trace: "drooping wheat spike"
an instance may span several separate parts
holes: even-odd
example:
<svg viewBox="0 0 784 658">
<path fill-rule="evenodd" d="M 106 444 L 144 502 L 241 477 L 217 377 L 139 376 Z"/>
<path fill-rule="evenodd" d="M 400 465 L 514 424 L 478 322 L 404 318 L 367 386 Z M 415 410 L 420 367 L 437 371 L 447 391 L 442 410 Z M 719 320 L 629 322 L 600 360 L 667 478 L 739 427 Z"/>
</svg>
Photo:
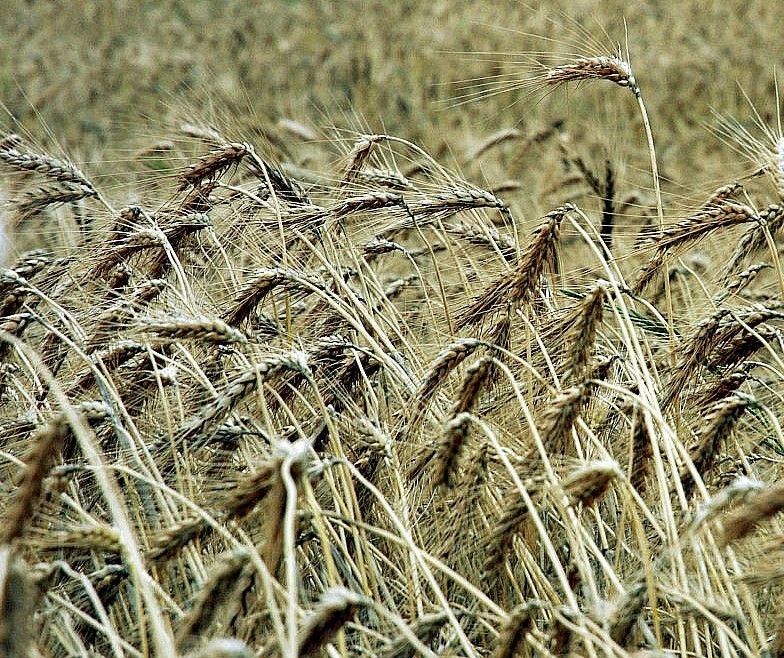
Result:
<svg viewBox="0 0 784 658">
<path fill-rule="evenodd" d="M 565 478 L 561 484 L 571 504 L 575 506 L 579 505 L 586 508 L 593 505 L 608 491 L 614 480 L 620 476 L 621 470 L 616 462 L 608 460 L 588 463 Z"/>
<path fill-rule="evenodd" d="M 726 201 L 720 201 L 709 206 L 705 206 L 685 220 L 662 230 L 651 239 L 656 251 L 643 268 L 632 287 L 634 293 L 640 293 L 657 274 L 670 251 L 703 238 L 720 229 L 740 224 L 760 221 L 760 216 L 751 208 L 742 204 Z"/>
<path fill-rule="evenodd" d="M 48 533 L 41 541 L 36 538 L 29 540 L 39 550 L 85 549 L 105 553 L 113 553 L 120 556 L 122 550 L 120 536 L 116 529 L 104 524 L 95 524 L 91 523 L 81 525 L 66 531 Z"/>
<path fill-rule="evenodd" d="M 339 587 L 333 587 L 326 591 L 322 596 L 313 612 L 308 615 L 300 627 L 297 639 L 297 655 L 303 658 L 313 658 L 318 655 L 320 649 L 330 642 L 337 632 L 349 621 L 353 618 L 359 608 L 367 602 L 364 597 L 345 588 Z"/>
<path fill-rule="evenodd" d="M 177 646 L 182 652 L 193 648 L 198 639 L 202 636 L 225 614 L 232 611 L 227 609 L 232 602 L 240 583 L 249 577 L 245 572 L 250 565 L 250 553 L 244 547 L 219 557 L 207 580 L 199 590 L 191 608 L 182 620 L 177 633 Z"/>
<path fill-rule="evenodd" d="M 734 368 L 761 348 L 764 340 L 768 341 L 776 336 L 776 328 L 762 324 L 772 320 L 781 320 L 784 315 L 779 309 L 758 305 L 751 305 L 744 308 L 731 311 L 722 309 L 709 318 L 700 322 L 692 335 L 678 350 L 678 360 L 667 387 L 662 405 L 664 409 L 673 402 L 685 387 L 692 375 L 704 367 L 714 370 L 718 368 Z M 752 332 L 747 331 L 747 326 Z"/>
<path fill-rule="evenodd" d="M 412 190 L 415 188 L 406 176 L 396 170 L 366 166 L 365 168 L 358 172 L 357 178 L 360 183 L 365 186 L 386 188 L 399 191 Z"/>
<path fill-rule="evenodd" d="M 448 618 L 444 611 L 430 614 L 425 614 L 418 617 L 410 624 L 411 631 L 419 641 L 426 645 L 430 644 L 444 625 Z M 400 633 L 380 647 L 378 653 L 378 658 L 414 658 L 417 654 L 416 649 L 412 646 L 411 641 L 406 635 Z"/>
<path fill-rule="evenodd" d="M 707 415 L 710 411 L 714 404 L 726 398 L 732 397 L 738 389 L 751 378 L 750 370 L 756 365 L 746 363 L 717 379 L 710 381 L 696 391 L 690 405 L 702 414 Z"/>
<path fill-rule="evenodd" d="M 101 252 L 97 254 L 91 272 L 93 276 L 104 276 L 115 267 L 128 259 L 133 255 L 163 245 L 166 238 L 164 233 L 156 228 L 139 228 L 121 238 L 116 243 L 110 243 L 109 249 L 102 247 Z"/>
<path fill-rule="evenodd" d="M 102 362 L 106 370 L 110 374 L 129 360 L 145 351 L 149 348 L 156 349 L 157 345 L 144 345 L 136 341 L 125 339 L 112 344 L 103 350 L 97 352 L 91 357 L 94 362 Z M 74 395 L 90 387 L 95 381 L 95 373 L 92 368 L 88 368 L 77 376 L 76 380 L 68 391 L 69 395 Z"/>
<path fill-rule="evenodd" d="M 475 448 L 465 461 L 465 465 L 461 472 L 460 480 L 457 484 L 456 504 L 454 508 L 454 518 L 462 519 L 476 509 L 481 498 L 483 488 L 487 481 L 488 449 L 487 444 L 483 443 L 475 447 Z M 451 533 L 444 545 L 441 555 L 448 555 L 451 549 L 459 538 L 457 533 Z"/>
<path fill-rule="evenodd" d="M 188 122 L 184 122 L 178 126 L 178 131 L 188 137 L 198 140 L 208 146 L 217 147 L 227 142 L 224 136 L 214 127 L 203 125 L 199 125 Z"/>
<path fill-rule="evenodd" d="M 565 205 L 549 213 L 542 224 L 532 233 L 528 246 L 520 256 L 513 270 L 491 284 L 463 310 L 456 322 L 457 328 L 463 328 L 480 322 L 488 315 L 511 306 L 523 305 L 533 300 L 539 288 L 541 275 L 546 271 L 554 269 L 557 255 L 556 248 L 560 233 L 560 226 L 565 216 L 571 209 L 571 205 Z"/>
<path fill-rule="evenodd" d="M 237 165 L 248 155 L 255 151 L 249 143 L 232 143 L 225 144 L 202 157 L 198 163 L 190 166 L 180 177 L 182 182 L 177 190 L 181 191 L 198 186 L 204 181 L 211 182 L 218 178 L 233 166 Z"/>
<path fill-rule="evenodd" d="M 390 239 L 399 232 L 436 224 L 440 221 L 444 221 L 460 212 L 485 208 L 495 208 L 504 216 L 511 217 L 510 211 L 503 201 L 490 192 L 476 188 L 458 187 L 445 192 L 425 196 L 408 201 L 405 206 L 409 216 L 384 228 L 379 235 Z"/>
<path fill-rule="evenodd" d="M 452 409 L 451 414 L 453 418 L 460 414 L 472 411 L 481 393 L 488 382 L 493 370 L 494 361 L 494 357 L 490 356 L 484 356 L 467 368 L 465 374 L 457 399 Z"/>
<path fill-rule="evenodd" d="M 0 149 L 5 150 L 22 146 L 24 142 L 21 136 L 16 133 L 11 132 L 4 135 L 0 138 Z"/>
<path fill-rule="evenodd" d="M 152 534 L 149 541 L 149 548 L 145 556 L 154 563 L 170 558 L 190 542 L 206 535 L 209 530 L 206 520 L 203 516 L 192 516 Z"/>
<path fill-rule="evenodd" d="M 434 486 L 447 486 L 451 487 L 454 483 L 454 475 L 457 470 L 457 463 L 471 425 L 471 414 L 466 412 L 459 412 L 450 418 L 443 428 L 442 433 L 434 453 L 434 460 L 432 480 Z"/>
<path fill-rule="evenodd" d="M 611 638 L 622 647 L 634 646 L 636 639 L 635 627 L 643 613 L 644 607 L 648 599 L 648 589 L 644 582 L 636 581 L 627 586 L 626 591 L 614 607 L 616 611 L 608 630 Z"/>
<path fill-rule="evenodd" d="M 572 428 L 583 407 L 588 389 L 587 385 L 581 384 L 569 388 L 559 393 L 542 413 L 538 426 L 542 441 L 549 454 L 557 456 L 566 454 Z"/>
<path fill-rule="evenodd" d="M 20 486 L 15 495 L 15 500 L 8 514 L 3 522 L 2 543 L 8 543 L 22 535 L 37 503 L 42 487 L 42 483 L 57 453 L 58 444 L 61 444 L 67 433 L 68 429 L 67 423 L 60 417 L 56 417 L 39 430 L 31 442 L 31 448 L 27 458 L 24 476 Z"/>
<path fill-rule="evenodd" d="M 743 476 L 737 478 L 729 485 L 721 489 L 708 500 L 698 507 L 687 529 L 687 535 L 694 532 L 734 506 L 741 504 L 765 490 L 765 483 L 758 480 Z"/>
<path fill-rule="evenodd" d="M 511 611 L 500 630 L 491 658 L 514 658 L 518 655 L 525 642 L 526 636 L 534 628 L 534 621 L 531 616 L 537 606 L 528 603 L 517 606 Z"/>
<path fill-rule="evenodd" d="M 511 347 L 512 331 L 512 311 L 511 306 L 507 308 L 507 312 L 502 314 L 494 325 L 489 331 L 487 337 L 488 343 L 493 347 L 498 359 L 502 360 L 504 357 L 503 353 L 509 351 Z M 490 367 L 490 372 L 488 376 L 489 381 L 493 386 L 497 386 L 501 381 L 501 371 L 496 362 L 493 362 Z"/>
<path fill-rule="evenodd" d="M 743 538 L 749 534 L 763 522 L 784 509 L 784 483 L 778 483 L 767 487 L 748 499 L 737 509 L 723 518 L 723 525 L 724 531 L 719 543 L 723 546 Z"/>
<path fill-rule="evenodd" d="M 494 575 L 504 562 L 511 555 L 514 539 L 525 526 L 529 518 L 529 511 L 522 496 L 515 490 L 508 499 L 502 502 L 503 506 L 500 517 L 488 536 L 485 548 L 484 562 L 482 566 L 482 571 L 485 580 L 492 581 Z"/>
<path fill-rule="evenodd" d="M 466 160 L 470 162 L 474 160 L 489 150 L 503 143 L 523 137 L 524 133 L 520 130 L 516 128 L 504 128 L 495 132 L 483 139 L 471 149 L 466 155 Z"/>
<path fill-rule="evenodd" d="M 356 183 L 376 144 L 380 143 L 388 139 L 388 135 L 378 134 L 370 134 L 360 136 L 353 146 L 347 157 L 347 163 L 344 171 L 341 177 L 341 187 L 348 187 Z"/>
<path fill-rule="evenodd" d="M 249 514 L 257 504 L 263 501 L 278 482 L 280 469 L 283 461 L 283 454 L 278 454 L 268 459 L 251 473 L 238 479 L 232 486 L 228 494 L 219 501 L 219 505 L 229 517 L 243 518 Z"/>
<path fill-rule="evenodd" d="M 408 250 L 401 244 L 381 238 L 374 238 L 363 246 L 362 252 L 366 262 L 370 263 L 380 256 L 386 254 L 396 252 L 405 254 L 409 254 Z"/>
<path fill-rule="evenodd" d="M 694 373 L 705 361 L 709 353 L 719 343 L 719 330 L 725 318 L 729 315 L 730 311 L 726 309 L 721 309 L 709 317 L 700 321 L 690 335 L 678 350 L 678 361 L 667 387 L 662 403 L 662 408 L 667 408 L 681 392 Z"/>
<path fill-rule="evenodd" d="M 290 205 L 310 205 L 311 201 L 302 186 L 293 178 L 286 173 L 283 168 L 263 159 L 255 151 L 250 154 L 250 166 L 264 186 L 262 197 L 269 197 L 274 192 L 276 198 Z"/>
<path fill-rule="evenodd" d="M 347 217 L 354 214 L 397 206 L 403 205 L 403 198 L 401 195 L 384 191 L 373 191 L 363 195 L 344 199 L 329 207 L 327 211 L 334 219 L 339 219 Z"/>
<path fill-rule="evenodd" d="M 440 352 L 432 362 L 418 390 L 412 399 L 413 408 L 408 419 L 405 431 L 409 436 L 415 431 L 431 400 L 441 385 L 452 372 L 483 343 L 476 339 L 468 338 L 455 341 Z"/>
<path fill-rule="evenodd" d="M 765 226 L 770 234 L 774 237 L 784 226 L 784 206 L 777 204 L 771 204 L 765 209 L 759 212 L 759 217 L 757 225 L 750 227 L 741 238 L 736 248 L 725 265 L 723 272 L 725 281 L 741 262 L 768 247 L 766 236 L 762 227 Z"/>
<path fill-rule="evenodd" d="M 698 473 L 703 477 L 710 471 L 714 463 L 721 445 L 731 434 L 736 424 L 747 409 L 755 404 L 754 398 L 737 393 L 732 396 L 724 399 L 715 404 L 704 420 L 704 429 L 700 435 L 699 442 L 692 450 L 690 456 Z M 696 483 L 693 478 L 690 471 L 686 470 L 681 474 L 684 490 L 687 495 L 692 491 Z"/>
<path fill-rule="evenodd" d="M 217 318 L 199 317 L 148 317 L 139 320 L 140 326 L 145 332 L 156 334 L 165 339 L 178 340 L 188 339 L 198 341 L 202 341 L 219 344 L 247 343 L 247 337 L 243 333 Z"/>
<path fill-rule="evenodd" d="M 763 262 L 752 266 L 740 272 L 731 280 L 727 283 L 723 291 L 715 299 L 717 303 L 724 301 L 727 297 L 739 294 L 751 284 L 764 269 L 773 269 L 773 265 Z"/>
<path fill-rule="evenodd" d="M 720 229 L 746 223 L 759 222 L 760 218 L 754 210 L 747 205 L 726 201 L 722 201 L 702 208 L 696 213 L 684 220 L 666 228 L 653 238 L 653 244 L 659 250 L 670 250 L 698 240 Z"/>
<path fill-rule="evenodd" d="M 47 208 L 72 203 L 94 195 L 95 191 L 87 186 L 67 184 L 56 186 L 39 186 L 34 190 L 25 192 L 23 196 L 15 201 L 17 217 L 15 221 L 20 222 L 25 220 Z"/>
<path fill-rule="evenodd" d="M 607 80 L 625 88 L 629 88 L 635 95 L 639 94 L 639 89 L 629 63 L 618 56 L 595 56 L 582 58 L 557 66 L 548 69 L 544 79 L 546 83 L 552 85 L 589 80 Z"/>
<path fill-rule="evenodd" d="M 282 268 L 262 268 L 255 271 L 245 283 L 234 299 L 228 311 L 223 315 L 223 319 L 230 325 L 239 326 L 262 301 L 278 287 L 282 287 L 286 292 L 304 295 L 314 292 L 325 290 L 325 283 L 312 276 L 292 269 Z"/>
<path fill-rule="evenodd" d="M 90 331 L 85 350 L 89 354 L 104 346 L 108 334 L 113 338 L 118 328 L 130 320 L 137 311 L 160 295 L 168 285 L 166 279 L 151 279 L 139 283 L 131 294 L 123 297 L 104 311 L 91 319 Z"/>
<path fill-rule="evenodd" d="M 7 145 L 0 149 L 0 161 L 17 170 L 35 172 L 54 182 L 69 184 L 85 188 L 90 192 L 86 194 L 93 197 L 96 193 L 95 188 L 88 178 L 75 166 L 71 163 L 46 155 L 30 152 L 23 152 L 12 146 Z"/>
<path fill-rule="evenodd" d="M 517 246 L 514 240 L 511 236 L 501 234 L 495 227 L 474 227 L 461 224 L 451 225 L 446 227 L 448 233 L 465 241 L 472 245 L 480 247 L 495 253 L 500 253 L 506 262 L 513 262 L 517 254 Z"/>
<path fill-rule="evenodd" d="M 774 658 L 784 658 L 784 620 L 780 620 L 777 626 L 777 628 L 770 647 L 770 655 Z M 781 190 L 784 191 L 784 180 L 781 181 Z M 784 174 L 782 174 L 782 179 L 784 179 Z M 782 165 L 782 169 L 784 170 L 784 165 Z"/>
<path fill-rule="evenodd" d="M 26 288 L 32 278 L 49 264 L 50 258 L 41 250 L 34 250 L 24 254 L 8 269 L 0 273 L 0 317 L 16 313 L 21 307 L 27 295 Z"/>
<path fill-rule="evenodd" d="M 567 341 L 568 349 L 567 363 L 569 372 L 573 378 L 578 379 L 582 376 L 590 361 L 597 332 L 603 320 L 604 309 L 607 298 L 608 283 L 600 281 L 588 291 L 581 302 L 579 316 L 574 324 Z"/>
<path fill-rule="evenodd" d="M 312 447 L 311 441 L 307 439 L 299 439 L 293 443 L 283 439 L 276 444 L 273 458 L 252 475 L 249 482 L 243 486 L 228 499 L 226 512 L 233 516 L 248 514 L 256 504 L 263 504 L 263 523 L 261 531 L 265 540 L 260 552 L 263 559 L 272 575 L 276 573 L 283 557 L 284 545 L 284 525 L 286 518 L 286 506 L 288 494 L 282 473 L 287 464 L 296 486 L 304 474 Z M 270 472 L 270 467 L 275 467 L 274 472 Z"/>
<path fill-rule="evenodd" d="M 307 372 L 308 368 L 305 354 L 300 352 L 291 352 L 277 356 L 273 356 L 261 361 L 255 366 L 234 378 L 223 393 L 214 401 L 204 406 L 195 417 L 186 423 L 175 435 L 175 445 L 182 445 L 204 436 L 211 427 L 225 418 L 240 401 L 268 380 L 286 370 L 291 370 L 297 372 Z"/>
</svg>

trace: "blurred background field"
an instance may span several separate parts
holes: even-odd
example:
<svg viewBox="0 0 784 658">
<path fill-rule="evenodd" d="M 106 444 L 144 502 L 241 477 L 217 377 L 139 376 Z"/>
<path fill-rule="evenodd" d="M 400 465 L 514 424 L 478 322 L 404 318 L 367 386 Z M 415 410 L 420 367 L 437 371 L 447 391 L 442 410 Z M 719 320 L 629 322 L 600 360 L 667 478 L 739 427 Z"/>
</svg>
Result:
<svg viewBox="0 0 784 658">
<path fill-rule="evenodd" d="M 479 88 L 477 84 L 455 85 L 461 80 L 502 75 L 511 82 L 526 75 L 517 53 L 547 50 L 574 52 L 587 44 L 581 28 L 608 48 L 623 39 L 626 20 L 633 67 L 651 112 L 663 176 L 703 189 L 744 171 L 733 152 L 709 133 L 713 109 L 747 120 L 753 115 L 742 91 L 757 105 L 763 121 L 775 116 L 774 69 L 783 62 L 779 27 L 784 21 L 784 4 L 777 2 L 659 2 L 600 0 L 524 4 L 515 0 L 463 1 L 265 1 L 37 1 L 9 0 L 0 14 L 0 96 L 9 112 L 50 149 L 53 134 L 75 161 L 125 160 L 163 135 L 160 125 L 190 116 L 239 127 L 249 137 L 262 132 L 275 145 L 291 143 L 278 122 L 283 118 L 307 126 L 321 138 L 332 138 L 329 127 L 395 134 L 416 142 L 446 163 L 468 168 L 472 176 L 522 178 L 524 173 L 497 161 L 504 153 L 472 163 L 468 157 L 480 142 L 500 129 L 517 129 L 531 135 L 561 118 L 566 132 L 585 150 L 607 151 L 627 165 L 626 176 L 645 166 L 645 152 L 633 105 L 590 85 L 580 92 L 580 102 L 570 102 L 563 91 L 543 100 L 522 90 L 483 97 L 481 101 L 457 105 L 456 97 Z M 671 196 L 695 191 L 664 184 Z"/>
</svg>

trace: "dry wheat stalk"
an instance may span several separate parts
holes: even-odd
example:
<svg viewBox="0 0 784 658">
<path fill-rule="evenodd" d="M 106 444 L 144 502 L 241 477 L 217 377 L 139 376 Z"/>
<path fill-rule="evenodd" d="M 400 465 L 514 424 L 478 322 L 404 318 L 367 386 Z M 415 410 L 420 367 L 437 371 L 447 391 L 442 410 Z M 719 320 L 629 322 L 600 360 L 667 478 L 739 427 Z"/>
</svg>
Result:
<svg viewBox="0 0 784 658">
<path fill-rule="evenodd" d="M 514 658 L 518 655 L 525 642 L 526 636 L 534 627 L 532 613 L 539 607 L 535 604 L 527 603 L 516 606 L 510 613 L 501 628 L 491 658 Z"/>
</svg>

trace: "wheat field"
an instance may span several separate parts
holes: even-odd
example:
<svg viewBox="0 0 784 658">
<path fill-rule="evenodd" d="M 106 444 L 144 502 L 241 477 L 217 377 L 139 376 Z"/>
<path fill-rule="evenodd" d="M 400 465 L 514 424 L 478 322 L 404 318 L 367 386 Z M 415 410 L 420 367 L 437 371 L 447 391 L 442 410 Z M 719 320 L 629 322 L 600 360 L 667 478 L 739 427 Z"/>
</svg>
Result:
<svg viewBox="0 0 784 658">
<path fill-rule="evenodd" d="M 0 57 L 6 118 L 0 142 L 3 247 L 0 289 L 0 650 L 2 656 L 156 658 L 527 656 L 765 658 L 784 657 L 784 431 L 784 275 L 778 243 L 784 230 L 784 147 L 776 72 L 776 6 L 752 2 L 705 9 L 685 2 L 660 15 L 645 3 L 575 3 L 564 16 L 512 2 L 489 2 L 483 13 L 469 3 L 285 3 L 253 12 L 240 3 L 114 3 L 12 4 L 2 19 L 3 34 L 14 24 L 22 45 Z"/>
</svg>

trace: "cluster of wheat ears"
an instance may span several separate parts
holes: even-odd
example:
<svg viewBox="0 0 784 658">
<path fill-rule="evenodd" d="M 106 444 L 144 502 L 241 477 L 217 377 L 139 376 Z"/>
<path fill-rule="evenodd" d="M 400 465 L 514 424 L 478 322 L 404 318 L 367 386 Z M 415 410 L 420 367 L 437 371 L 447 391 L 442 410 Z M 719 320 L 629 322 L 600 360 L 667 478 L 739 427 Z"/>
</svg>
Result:
<svg viewBox="0 0 784 658">
<path fill-rule="evenodd" d="M 7 656 L 350 656 L 631 656 L 784 656 L 784 532 L 776 515 L 784 506 L 782 410 L 784 279 L 775 241 L 784 221 L 784 140 L 772 129 L 760 140 L 737 125 L 731 130 L 768 182 L 762 206 L 741 183 L 729 182 L 690 212 L 665 220 L 648 113 L 626 57 L 580 57 L 546 69 L 538 85 L 604 80 L 631 91 L 646 130 L 658 221 L 627 255 L 611 242 L 618 205 L 612 177 L 582 172 L 603 200 L 599 215 L 567 202 L 537 220 L 518 218 L 501 199 L 447 171 L 425 152 L 404 139 L 382 134 L 359 136 L 333 173 L 307 177 L 211 127 L 183 127 L 202 153 L 177 172 L 157 203 L 118 207 L 72 162 L 39 153 L 14 133 L 0 141 L 0 163 L 10 175 L 11 219 L 19 225 L 47 216 L 72 226 L 70 255 L 28 251 L 0 274 L 0 654 Z M 715 243 L 725 259 L 700 274 L 686 257 L 697 243 Z"/>
</svg>

